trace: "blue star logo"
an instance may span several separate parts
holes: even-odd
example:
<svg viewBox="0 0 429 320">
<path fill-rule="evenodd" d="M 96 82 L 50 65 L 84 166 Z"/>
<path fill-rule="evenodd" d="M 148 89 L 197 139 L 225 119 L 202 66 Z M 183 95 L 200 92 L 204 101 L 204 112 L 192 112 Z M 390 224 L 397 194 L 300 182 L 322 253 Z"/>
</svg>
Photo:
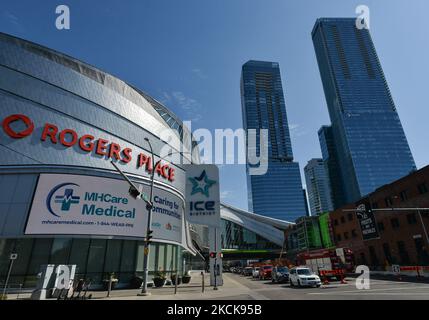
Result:
<svg viewBox="0 0 429 320">
<path fill-rule="evenodd" d="M 192 188 L 191 195 L 193 195 L 199 192 L 203 194 L 207 197 L 209 197 L 209 188 L 217 182 L 209 179 L 207 175 L 205 170 L 204 170 L 199 177 L 188 178 L 189 180 L 192 184 Z"/>
</svg>

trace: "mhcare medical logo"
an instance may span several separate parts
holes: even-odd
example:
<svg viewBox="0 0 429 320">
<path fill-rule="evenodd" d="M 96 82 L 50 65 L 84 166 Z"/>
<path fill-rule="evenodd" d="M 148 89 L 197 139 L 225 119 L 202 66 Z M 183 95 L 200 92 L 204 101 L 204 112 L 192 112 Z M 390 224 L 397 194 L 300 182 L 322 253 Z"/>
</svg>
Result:
<svg viewBox="0 0 429 320">
<path fill-rule="evenodd" d="M 65 213 L 70 210 L 71 206 L 74 204 L 78 204 L 80 200 L 80 196 L 75 195 L 75 191 L 72 187 L 78 187 L 80 186 L 74 183 L 66 182 L 68 183 L 63 183 L 56 186 L 50 191 L 46 200 L 46 204 L 49 211 L 53 216 L 60 217 L 60 213 Z M 56 203 L 59 208 L 55 210 L 52 206 L 52 202 Z"/>
<path fill-rule="evenodd" d="M 192 188 L 191 195 L 193 195 L 197 193 L 201 193 L 205 195 L 208 199 L 209 195 L 209 191 L 210 187 L 214 185 L 217 182 L 209 179 L 207 175 L 205 170 L 204 170 L 199 177 L 192 177 L 188 179 L 190 180 L 192 184 Z"/>
</svg>

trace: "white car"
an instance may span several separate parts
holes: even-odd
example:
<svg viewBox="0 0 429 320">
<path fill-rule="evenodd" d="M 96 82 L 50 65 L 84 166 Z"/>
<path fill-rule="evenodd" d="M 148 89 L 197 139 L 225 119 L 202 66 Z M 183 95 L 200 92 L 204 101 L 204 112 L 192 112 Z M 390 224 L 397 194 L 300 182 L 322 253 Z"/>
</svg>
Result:
<svg viewBox="0 0 429 320">
<path fill-rule="evenodd" d="M 252 277 L 254 278 L 258 278 L 259 276 L 259 267 L 254 267 L 252 271 Z"/>
<path fill-rule="evenodd" d="M 307 286 L 313 286 L 320 287 L 321 285 L 321 281 L 318 275 L 314 274 L 309 268 L 305 267 L 295 267 L 290 270 L 289 274 L 289 278 L 290 286 L 292 287 L 296 286 L 300 287 Z"/>
</svg>

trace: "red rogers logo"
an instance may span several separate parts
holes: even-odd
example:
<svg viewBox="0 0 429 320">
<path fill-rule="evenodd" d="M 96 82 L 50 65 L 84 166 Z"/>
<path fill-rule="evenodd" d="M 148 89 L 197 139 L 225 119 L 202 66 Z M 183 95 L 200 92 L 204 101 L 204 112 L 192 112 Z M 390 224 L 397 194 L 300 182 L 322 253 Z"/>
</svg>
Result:
<svg viewBox="0 0 429 320">
<path fill-rule="evenodd" d="M 34 128 L 34 124 L 31 120 L 31 119 L 24 115 L 20 114 L 14 114 L 7 117 L 3 120 L 2 125 L 4 130 L 10 137 L 18 139 L 25 137 L 29 135 L 33 132 Z M 24 130 L 19 132 L 14 131 L 9 125 L 13 122 L 17 121 L 20 120 L 28 127 Z"/>
</svg>

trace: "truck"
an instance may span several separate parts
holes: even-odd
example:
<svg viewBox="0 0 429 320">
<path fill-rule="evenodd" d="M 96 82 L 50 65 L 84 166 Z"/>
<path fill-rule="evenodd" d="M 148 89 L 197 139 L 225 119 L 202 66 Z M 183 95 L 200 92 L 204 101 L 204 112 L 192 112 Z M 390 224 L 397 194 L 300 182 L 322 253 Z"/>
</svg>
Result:
<svg viewBox="0 0 429 320">
<path fill-rule="evenodd" d="M 345 272 L 353 272 L 355 267 L 354 262 L 354 256 L 352 250 L 348 248 L 338 248 L 334 249 L 322 249 L 314 250 L 306 252 L 299 253 L 297 256 L 297 265 L 304 265 L 311 269 L 314 273 L 319 274 L 321 270 L 325 271 L 329 271 L 342 270 Z"/>
</svg>

